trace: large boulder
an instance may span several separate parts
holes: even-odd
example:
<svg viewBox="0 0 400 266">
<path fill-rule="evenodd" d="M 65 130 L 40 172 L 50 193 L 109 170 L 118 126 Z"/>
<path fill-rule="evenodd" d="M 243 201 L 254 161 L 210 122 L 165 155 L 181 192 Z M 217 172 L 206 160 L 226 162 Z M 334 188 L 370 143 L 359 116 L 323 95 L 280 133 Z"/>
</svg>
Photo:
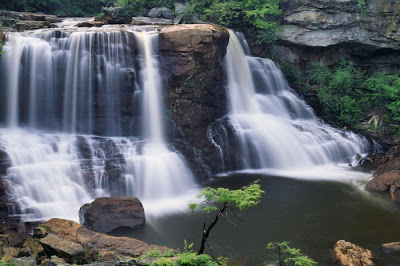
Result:
<svg viewBox="0 0 400 266">
<path fill-rule="evenodd" d="M 399 170 L 400 172 L 400 157 L 396 157 L 380 165 L 376 170 L 374 174 L 376 176 L 378 176 L 383 174 L 394 170 Z"/>
<path fill-rule="evenodd" d="M 105 233 L 121 227 L 128 227 L 134 229 L 143 226 L 145 222 L 145 215 L 142 203 L 136 197 L 104 197 L 95 199 L 92 203 L 83 205 L 80 209 L 79 212 L 80 223 L 89 230 Z"/>
<path fill-rule="evenodd" d="M 63 259 L 69 263 L 92 263 L 95 261 L 105 261 L 122 260 L 128 258 L 136 258 L 145 255 L 151 251 L 158 250 L 162 253 L 170 249 L 162 246 L 150 245 L 135 239 L 124 237 L 115 237 L 89 230 L 75 222 L 62 219 L 53 218 L 43 224 L 35 230 L 34 237 L 38 239 L 42 245 L 47 258 L 51 258 L 53 255 Z M 44 229 L 47 233 L 42 233 Z"/>
<path fill-rule="evenodd" d="M 371 251 L 367 249 L 362 248 L 349 242 L 342 240 L 338 240 L 335 244 L 333 248 L 333 257 L 335 261 L 340 265 L 345 266 L 370 266 L 375 265 L 373 261 L 373 255 Z"/>
<path fill-rule="evenodd" d="M 156 18 L 160 18 L 173 19 L 174 17 L 172 13 L 171 9 L 164 7 L 159 7 L 157 8 L 153 8 L 149 11 L 148 16 L 149 17 Z"/>
<path fill-rule="evenodd" d="M 393 170 L 393 171 L 381 174 L 382 175 L 375 176 L 372 180 L 367 183 L 366 188 L 366 189 L 378 191 L 384 191 L 389 190 L 390 186 L 399 184 L 400 187 L 400 171 L 398 170 Z"/>
</svg>

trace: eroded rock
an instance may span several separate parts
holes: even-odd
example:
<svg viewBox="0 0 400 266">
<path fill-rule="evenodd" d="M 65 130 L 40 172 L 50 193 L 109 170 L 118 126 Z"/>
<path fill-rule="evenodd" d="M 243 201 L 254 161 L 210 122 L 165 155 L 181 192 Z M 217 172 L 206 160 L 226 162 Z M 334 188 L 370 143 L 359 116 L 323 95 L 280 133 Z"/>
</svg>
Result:
<svg viewBox="0 0 400 266">
<path fill-rule="evenodd" d="M 156 7 L 151 9 L 148 14 L 148 17 L 155 18 L 160 18 L 173 19 L 174 17 L 172 14 L 172 13 L 171 9 L 164 7 Z"/>
<path fill-rule="evenodd" d="M 335 244 L 333 248 L 333 257 L 335 261 L 340 265 L 345 266 L 370 266 L 375 265 L 373 261 L 373 255 L 371 251 L 367 249 L 362 248 L 354 244 L 347 242 L 343 240 L 338 240 Z"/>
<path fill-rule="evenodd" d="M 90 204 L 86 204 L 81 207 L 79 213 L 80 223 L 88 229 L 93 231 L 105 233 L 121 227 L 128 227 L 134 229 L 143 226 L 145 222 L 145 215 L 143 206 L 139 199 L 134 197 L 104 197 L 102 198 L 98 198 Z"/>
</svg>

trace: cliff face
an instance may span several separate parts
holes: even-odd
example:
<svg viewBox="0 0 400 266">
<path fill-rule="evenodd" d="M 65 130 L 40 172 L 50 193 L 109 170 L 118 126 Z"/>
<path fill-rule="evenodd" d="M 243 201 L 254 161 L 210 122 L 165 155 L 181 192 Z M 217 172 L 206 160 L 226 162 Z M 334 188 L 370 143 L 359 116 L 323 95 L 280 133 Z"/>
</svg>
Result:
<svg viewBox="0 0 400 266">
<path fill-rule="evenodd" d="M 167 106 L 171 111 L 171 117 L 179 128 L 184 141 L 180 143 L 181 149 L 195 171 L 199 173 L 204 171 L 202 162 L 197 161 L 204 157 L 205 163 L 213 169 L 216 161 L 217 152 L 207 136 L 207 127 L 226 113 L 226 94 L 224 86 L 224 72 L 221 64 L 225 55 L 229 39 L 229 34 L 226 28 L 220 26 L 203 24 L 195 25 L 179 25 L 166 27 L 161 32 L 161 55 L 164 61 L 164 74 L 168 82 L 166 97 Z"/>
<path fill-rule="evenodd" d="M 365 5 L 359 6 L 358 0 L 286 0 L 282 6 L 283 13 L 282 30 L 278 33 L 279 39 L 278 44 L 268 48 L 254 46 L 254 54 L 262 56 L 272 55 L 281 62 L 286 61 L 297 64 L 304 70 L 312 61 L 318 61 L 327 65 L 335 64 L 343 59 L 350 60 L 359 66 L 373 72 L 377 70 L 387 70 L 392 73 L 400 68 L 400 31 L 398 26 L 400 22 L 400 2 L 393 0 L 366 0 Z"/>
</svg>

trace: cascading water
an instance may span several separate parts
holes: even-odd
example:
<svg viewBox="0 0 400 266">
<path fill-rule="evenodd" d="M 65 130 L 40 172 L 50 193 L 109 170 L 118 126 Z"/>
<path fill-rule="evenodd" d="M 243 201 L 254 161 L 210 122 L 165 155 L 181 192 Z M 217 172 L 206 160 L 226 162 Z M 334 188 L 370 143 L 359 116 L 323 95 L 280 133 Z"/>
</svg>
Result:
<svg viewBox="0 0 400 266">
<path fill-rule="evenodd" d="M 157 34 L 124 30 L 78 31 L 74 28 L 73 32 L 52 30 L 8 34 L 5 46 L 5 54 L 1 61 L 1 75 L 4 81 L 0 94 L 1 123 L 6 127 L 0 130 L 0 148 L 7 153 L 11 165 L 8 169 L 5 178 L 10 188 L 13 212 L 23 215 L 23 220 L 46 219 L 53 217 L 77 219 L 79 207 L 99 196 L 131 195 L 139 197 L 144 203 L 147 214 L 155 214 L 161 211 L 168 212 L 179 201 L 184 205 L 186 201 L 181 199 L 171 202 L 178 195 L 183 195 L 195 186 L 192 174 L 181 157 L 165 141 L 162 110 L 162 85 L 156 52 Z M 130 47 L 140 46 L 138 56 Z M 81 133 L 104 135 L 100 138 L 92 135 L 76 135 Z M 122 135 L 135 135 L 135 137 L 119 137 Z"/>
<path fill-rule="evenodd" d="M 355 134 L 335 129 L 319 121 L 314 114 L 312 109 L 293 92 L 289 87 L 281 72 L 270 59 L 256 58 L 245 54 L 242 44 L 247 43 L 239 34 L 240 40 L 234 32 L 230 31 L 230 40 L 226 60 L 226 69 L 228 81 L 227 90 L 229 101 L 229 122 L 234 131 L 236 158 L 236 169 L 276 169 L 285 170 L 307 168 L 312 166 L 325 165 L 336 163 L 357 163 L 361 154 L 365 153 L 368 145 L 366 141 Z M 229 147 L 220 141 L 227 137 L 216 138 L 217 134 L 210 132 L 211 137 L 218 147 Z M 223 135 L 227 133 L 227 128 L 220 129 Z"/>
</svg>

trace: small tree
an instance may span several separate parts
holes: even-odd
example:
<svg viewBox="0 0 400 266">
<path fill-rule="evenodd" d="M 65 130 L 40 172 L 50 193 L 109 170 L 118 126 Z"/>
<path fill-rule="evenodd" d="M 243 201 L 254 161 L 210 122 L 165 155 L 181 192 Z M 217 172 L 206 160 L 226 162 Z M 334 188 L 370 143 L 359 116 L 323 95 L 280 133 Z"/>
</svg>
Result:
<svg viewBox="0 0 400 266">
<path fill-rule="evenodd" d="M 313 266 L 318 264 L 312 259 L 305 255 L 301 254 L 300 249 L 292 248 L 288 246 L 289 242 L 271 242 L 267 244 L 266 249 L 269 250 L 273 251 L 277 254 L 278 258 L 279 259 L 275 261 L 277 262 L 279 266 L 287 266 L 291 265 L 300 266 Z"/>
<path fill-rule="evenodd" d="M 205 187 L 197 197 L 202 202 L 198 203 L 190 203 L 189 208 L 193 211 L 199 208 L 208 213 L 217 212 L 213 221 L 208 226 L 204 222 L 200 248 L 197 254 L 203 254 L 206 242 L 212 229 L 217 223 L 220 217 L 227 216 L 229 211 L 234 212 L 237 210 L 242 211 L 248 208 L 256 206 L 260 201 L 261 196 L 265 192 L 260 187 L 259 180 L 252 182 L 249 186 L 245 186 L 237 190 L 232 190 L 225 188 L 219 188 L 215 189 L 210 187 Z"/>
</svg>

